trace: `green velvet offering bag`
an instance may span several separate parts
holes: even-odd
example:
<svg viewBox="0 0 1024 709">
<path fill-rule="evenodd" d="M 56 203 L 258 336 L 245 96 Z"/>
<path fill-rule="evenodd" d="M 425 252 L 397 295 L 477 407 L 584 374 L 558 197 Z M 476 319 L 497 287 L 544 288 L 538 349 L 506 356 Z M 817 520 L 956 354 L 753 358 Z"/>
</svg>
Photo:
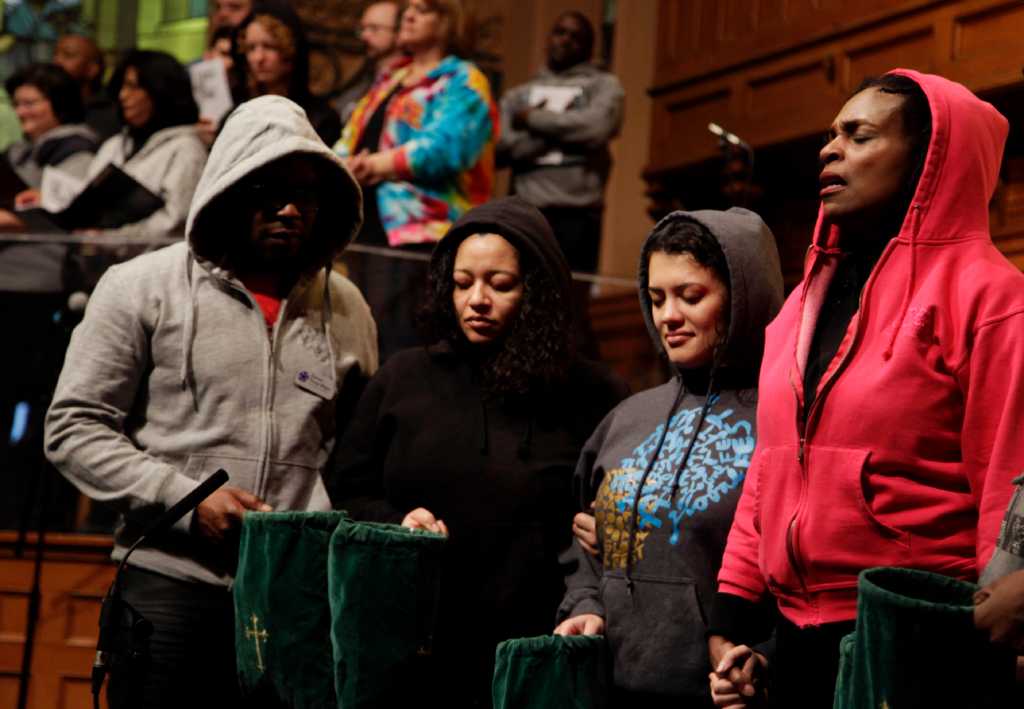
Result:
<svg viewBox="0 0 1024 709">
<path fill-rule="evenodd" d="M 492 688 L 493 709 L 603 709 L 608 706 L 608 698 L 611 691 L 611 676 L 610 659 L 604 636 L 552 636 L 506 640 L 497 646 L 495 671 Z"/>
<path fill-rule="evenodd" d="M 297 709 L 336 707 L 331 660 L 330 620 L 331 616 L 328 598 L 328 552 L 331 535 L 344 516 L 345 512 L 282 512 L 278 513 L 248 513 L 243 517 L 238 567 L 234 587 L 237 673 L 247 707 L 285 707 Z"/>
<path fill-rule="evenodd" d="M 397 525 L 343 520 L 337 527 L 331 540 L 328 565 L 335 689 L 339 707 L 345 709 L 398 707 L 407 702 L 422 703 L 424 687 L 430 678 L 432 645 L 441 590 L 441 563 L 445 537 L 430 532 L 410 530 Z"/>
<path fill-rule="evenodd" d="M 973 626 L 973 599 L 977 586 L 956 579 L 920 570 L 878 567 L 861 572 L 858 584 L 858 612 L 855 631 L 843 639 L 840 645 L 840 667 L 833 709 L 907 709 L 949 707 L 968 709 L 1003 706 L 1013 689 L 1014 661 L 1012 654 L 994 647 Z"/>
</svg>

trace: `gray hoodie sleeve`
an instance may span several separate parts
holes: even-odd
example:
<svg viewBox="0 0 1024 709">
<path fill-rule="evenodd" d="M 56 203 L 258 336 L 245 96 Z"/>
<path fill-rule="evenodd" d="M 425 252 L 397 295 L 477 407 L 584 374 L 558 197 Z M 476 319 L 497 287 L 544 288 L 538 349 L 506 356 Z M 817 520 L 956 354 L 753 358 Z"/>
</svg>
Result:
<svg viewBox="0 0 1024 709">
<path fill-rule="evenodd" d="M 139 311 L 146 302 L 132 285 L 135 280 L 124 266 L 114 266 L 100 280 L 89 302 L 84 319 L 74 332 L 65 359 L 75 365 L 63 367 L 45 422 L 45 449 L 47 457 L 78 489 L 91 498 L 113 504 L 129 515 L 161 510 L 181 498 L 194 487 L 195 482 L 171 465 L 139 450 L 125 433 L 124 423 L 130 413 L 149 366 L 149 334 Z M 191 522 L 191 512 L 175 526 L 186 532 Z"/>
<path fill-rule="evenodd" d="M 556 142 L 581 145 L 594 148 L 601 147 L 612 139 L 620 130 L 623 118 L 624 91 L 618 79 L 612 74 L 606 72 L 596 83 L 587 105 L 577 110 L 570 110 L 560 113 L 539 109 L 531 110 L 527 115 L 526 121 L 529 128 L 543 136 Z"/>
<path fill-rule="evenodd" d="M 528 131 L 520 130 L 513 127 L 513 117 L 516 112 L 525 109 L 527 96 L 524 86 L 507 92 L 500 102 L 500 118 L 501 122 L 497 153 L 499 164 L 502 166 L 535 158 L 549 151 L 551 147 L 548 142 L 541 137 Z"/>
</svg>

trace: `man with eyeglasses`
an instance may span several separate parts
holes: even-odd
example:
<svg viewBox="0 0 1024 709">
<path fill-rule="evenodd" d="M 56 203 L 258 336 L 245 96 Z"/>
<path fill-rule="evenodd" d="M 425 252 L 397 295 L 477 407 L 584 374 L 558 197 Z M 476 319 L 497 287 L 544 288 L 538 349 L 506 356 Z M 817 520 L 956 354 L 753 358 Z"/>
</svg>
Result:
<svg viewBox="0 0 1024 709">
<path fill-rule="evenodd" d="M 595 273 L 598 263 L 605 187 L 612 163 L 608 145 L 619 132 L 622 123 L 624 91 L 617 77 L 592 63 L 595 37 L 593 26 L 584 14 L 568 10 L 557 19 L 547 40 L 547 65 L 531 80 L 508 91 L 501 101 L 501 133 L 497 147 L 498 163 L 512 169 L 511 191 L 540 209 L 550 223 L 573 272 Z M 587 283 L 575 282 L 574 293 L 583 351 L 596 354 L 586 312 L 589 289 Z"/>
<path fill-rule="evenodd" d="M 333 103 L 341 118 L 343 124 L 347 123 L 356 105 L 369 89 L 375 79 L 398 62 L 403 56 L 396 43 L 398 25 L 401 15 L 401 4 L 395 0 L 384 0 L 367 5 L 362 15 L 358 28 L 358 35 L 364 46 L 365 52 L 365 62 L 342 88 Z"/>
<path fill-rule="evenodd" d="M 280 96 L 264 96 L 240 105 L 228 118 L 211 152 L 191 206 L 184 241 L 111 268 L 100 281 L 73 336 L 46 423 L 46 454 L 85 495 L 115 505 L 122 514 L 113 555 L 117 560 L 154 518 L 221 467 L 231 479 L 165 534 L 139 547 L 122 576 L 123 598 L 155 626 L 148 665 L 112 674 L 109 694 L 111 707 L 240 707 L 235 670 L 233 605 L 229 589 L 237 560 L 238 532 L 243 515 L 274 510 L 328 510 L 331 506 L 321 474 L 366 378 L 377 368 L 376 327 L 358 289 L 331 268 L 333 260 L 355 236 L 362 221 L 361 190 L 338 157 L 322 143 L 299 106 Z"/>
</svg>

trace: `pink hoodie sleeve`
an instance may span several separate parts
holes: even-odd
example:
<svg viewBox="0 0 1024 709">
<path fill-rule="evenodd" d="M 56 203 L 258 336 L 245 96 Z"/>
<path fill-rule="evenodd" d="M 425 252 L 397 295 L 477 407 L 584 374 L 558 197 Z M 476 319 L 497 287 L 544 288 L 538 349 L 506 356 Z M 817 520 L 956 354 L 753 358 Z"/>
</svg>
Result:
<svg viewBox="0 0 1024 709">
<path fill-rule="evenodd" d="M 977 551 L 977 567 L 979 574 L 992 556 L 1002 520 L 1014 488 L 1011 480 L 1024 470 L 1024 440 L 1021 427 L 1024 420 L 1024 310 L 984 320 L 975 330 L 971 351 L 956 371 L 965 397 L 965 412 L 961 438 L 964 469 L 978 510 Z"/>
<path fill-rule="evenodd" d="M 718 578 L 720 593 L 727 593 L 755 602 L 759 600 L 767 589 L 759 565 L 760 531 L 757 521 L 756 510 L 759 479 L 759 455 L 756 451 L 744 483 L 740 499 L 729 534 Z"/>
</svg>

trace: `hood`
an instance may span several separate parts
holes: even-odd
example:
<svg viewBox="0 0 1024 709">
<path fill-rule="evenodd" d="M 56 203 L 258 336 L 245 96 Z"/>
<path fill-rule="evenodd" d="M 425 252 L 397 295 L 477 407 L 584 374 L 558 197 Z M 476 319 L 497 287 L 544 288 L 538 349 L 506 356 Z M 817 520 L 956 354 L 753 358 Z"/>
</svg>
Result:
<svg viewBox="0 0 1024 709">
<path fill-rule="evenodd" d="M 924 167 L 909 210 L 918 214 L 913 220 L 905 217 L 897 240 L 916 242 L 937 242 L 979 237 L 989 239 L 989 203 L 995 190 L 1008 129 L 1008 121 L 989 103 L 980 99 L 962 85 L 939 76 L 903 69 L 896 69 L 888 73 L 906 76 L 918 84 L 927 97 L 932 115 L 932 133 Z M 825 230 L 820 208 L 813 243 L 822 248 L 836 248 L 839 242 L 838 229 L 834 226 Z"/>
<path fill-rule="evenodd" d="M 212 149 L 196 190 L 186 225 L 186 237 L 196 257 L 216 263 L 222 261 L 224 242 L 223 235 L 204 229 L 202 215 L 221 195 L 248 175 L 269 163 L 292 154 L 309 154 L 322 162 L 326 181 L 322 193 L 330 197 L 321 202 L 312 238 L 321 241 L 324 248 L 315 250 L 318 262 L 309 264 L 310 269 L 323 268 L 352 241 L 362 224 L 362 194 L 358 184 L 338 157 L 320 139 L 300 106 L 285 97 L 266 95 L 240 104 L 228 117 Z"/>
<path fill-rule="evenodd" d="M 456 249 L 466 237 L 477 234 L 491 233 L 503 236 L 519 251 L 531 253 L 539 264 L 550 274 L 562 294 L 564 303 L 571 304 L 571 276 L 567 261 L 556 240 L 550 225 L 538 209 L 521 198 L 513 196 L 494 200 L 483 205 L 473 208 L 456 221 L 435 249 L 431 261 L 432 275 L 436 276 L 441 255 Z"/>
<path fill-rule="evenodd" d="M 725 347 L 725 365 L 741 380 L 756 381 L 764 347 L 764 330 L 779 311 L 784 299 L 782 274 L 775 239 L 768 227 L 756 213 L 740 208 L 732 208 L 727 211 L 708 210 L 689 212 L 675 211 L 658 222 L 642 247 L 638 274 L 639 296 L 645 323 L 657 351 L 664 354 L 664 349 L 651 315 L 651 301 L 648 291 L 648 261 L 650 244 L 653 237 L 683 222 L 694 222 L 704 227 L 717 241 L 723 252 L 729 269 L 730 321 Z"/>
</svg>

